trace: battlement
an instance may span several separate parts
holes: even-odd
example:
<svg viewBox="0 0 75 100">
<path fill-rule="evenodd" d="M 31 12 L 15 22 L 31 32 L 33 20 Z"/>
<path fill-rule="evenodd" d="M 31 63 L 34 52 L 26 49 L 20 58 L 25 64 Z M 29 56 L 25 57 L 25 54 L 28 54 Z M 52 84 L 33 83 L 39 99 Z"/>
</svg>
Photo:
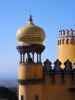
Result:
<svg viewBox="0 0 75 100">
<path fill-rule="evenodd" d="M 45 80 L 47 81 L 45 82 L 55 83 L 53 84 L 58 84 L 65 83 L 67 86 L 67 84 L 72 85 L 70 84 L 75 84 L 75 68 L 69 60 L 67 60 L 64 62 L 64 66 L 65 66 L 63 70 L 61 67 L 60 67 L 62 63 L 63 62 L 59 62 L 61 61 L 57 59 L 54 63 L 53 68 L 52 65 L 51 61 L 50 61 L 47 59 L 44 63 L 43 71 Z"/>
<path fill-rule="evenodd" d="M 66 29 L 67 30 L 59 30 L 58 43 L 58 45 L 69 44 L 75 45 L 75 30 L 71 29 L 70 30 Z"/>
<path fill-rule="evenodd" d="M 66 36 L 70 37 L 71 35 L 71 37 L 74 36 L 75 36 L 75 30 L 71 29 L 64 29 L 66 30 L 62 29 L 64 30 L 59 30 L 59 37 L 65 37 L 63 36 L 68 37 Z"/>
</svg>

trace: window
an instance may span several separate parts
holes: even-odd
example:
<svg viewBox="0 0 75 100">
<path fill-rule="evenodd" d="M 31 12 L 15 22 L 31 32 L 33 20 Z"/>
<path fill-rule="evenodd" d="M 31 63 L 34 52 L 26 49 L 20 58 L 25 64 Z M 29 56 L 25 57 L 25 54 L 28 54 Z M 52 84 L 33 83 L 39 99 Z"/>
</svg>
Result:
<svg viewBox="0 0 75 100">
<path fill-rule="evenodd" d="M 58 45 L 61 45 L 61 40 L 58 40 Z"/>
<path fill-rule="evenodd" d="M 66 44 L 69 44 L 69 39 L 67 39 L 66 42 Z"/>
<path fill-rule="evenodd" d="M 64 44 L 64 39 L 62 39 L 62 44 Z"/>
<path fill-rule="evenodd" d="M 37 94 L 35 97 L 35 100 L 39 100 L 39 96 Z"/>
<path fill-rule="evenodd" d="M 24 100 L 24 96 L 22 94 L 21 99 L 22 100 Z"/>
</svg>

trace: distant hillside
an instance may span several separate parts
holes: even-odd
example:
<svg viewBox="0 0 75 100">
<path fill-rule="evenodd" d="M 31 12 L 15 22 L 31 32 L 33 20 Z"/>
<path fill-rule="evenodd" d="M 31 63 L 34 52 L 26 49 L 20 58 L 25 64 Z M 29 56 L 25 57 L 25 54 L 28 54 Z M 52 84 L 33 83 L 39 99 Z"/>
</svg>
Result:
<svg viewBox="0 0 75 100">
<path fill-rule="evenodd" d="M 8 87 L 8 88 L 12 87 L 16 87 L 17 85 L 17 80 L 0 80 L 0 86 Z"/>
<path fill-rule="evenodd" d="M 17 88 L 14 88 L 14 92 L 12 89 L 4 87 L 0 87 L 0 100 L 18 100 L 16 89 Z"/>
</svg>

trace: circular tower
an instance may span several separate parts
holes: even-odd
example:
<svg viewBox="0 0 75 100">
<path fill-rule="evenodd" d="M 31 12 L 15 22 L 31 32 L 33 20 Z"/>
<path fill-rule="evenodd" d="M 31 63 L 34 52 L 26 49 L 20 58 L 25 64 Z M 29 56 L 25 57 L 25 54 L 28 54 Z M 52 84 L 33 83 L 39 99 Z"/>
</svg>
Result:
<svg viewBox="0 0 75 100">
<path fill-rule="evenodd" d="M 61 30 L 59 31 L 58 44 L 58 58 L 62 63 L 61 69 L 62 68 L 64 68 L 64 63 L 67 59 L 71 61 L 73 64 L 75 61 L 75 30 L 71 29 L 70 30 L 66 29 L 67 30 Z"/>
<path fill-rule="evenodd" d="M 41 55 L 43 51 L 45 48 L 45 46 L 43 44 L 45 38 L 45 34 L 42 28 L 41 28 L 33 23 L 32 16 L 30 16 L 30 17 L 27 24 L 19 29 L 16 34 L 17 41 L 17 45 L 16 47 L 20 55 L 19 69 L 18 73 L 18 77 L 19 91 L 19 100 L 31 100 L 31 97 L 34 100 L 34 98 L 40 98 L 41 100 L 41 95 L 39 94 L 43 93 L 41 91 L 41 87 L 39 83 L 40 82 L 42 82 L 43 76 L 42 66 Z M 32 87 L 33 84 L 35 84 L 35 86 Z M 37 87 L 36 85 L 37 83 L 38 85 Z"/>
</svg>

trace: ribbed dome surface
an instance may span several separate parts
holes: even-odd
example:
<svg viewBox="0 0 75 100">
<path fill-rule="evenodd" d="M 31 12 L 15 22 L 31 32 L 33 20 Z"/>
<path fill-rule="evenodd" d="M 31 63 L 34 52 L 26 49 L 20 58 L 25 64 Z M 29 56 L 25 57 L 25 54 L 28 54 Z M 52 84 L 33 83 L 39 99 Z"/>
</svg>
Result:
<svg viewBox="0 0 75 100">
<path fill-rule="evenodd" d="M 17 31 L 16 36 L 18 42 L 23 42 L 29 44 L 42 44 L 45 38 L 45 34 L 43 30 L 43 29 L 38 26 L 36 26 L 33 22 L 31 18 L 29 19 L 31 20 L 29 20 L 27 25 L 25 26 L 24 26 Z"/>
</svg>

